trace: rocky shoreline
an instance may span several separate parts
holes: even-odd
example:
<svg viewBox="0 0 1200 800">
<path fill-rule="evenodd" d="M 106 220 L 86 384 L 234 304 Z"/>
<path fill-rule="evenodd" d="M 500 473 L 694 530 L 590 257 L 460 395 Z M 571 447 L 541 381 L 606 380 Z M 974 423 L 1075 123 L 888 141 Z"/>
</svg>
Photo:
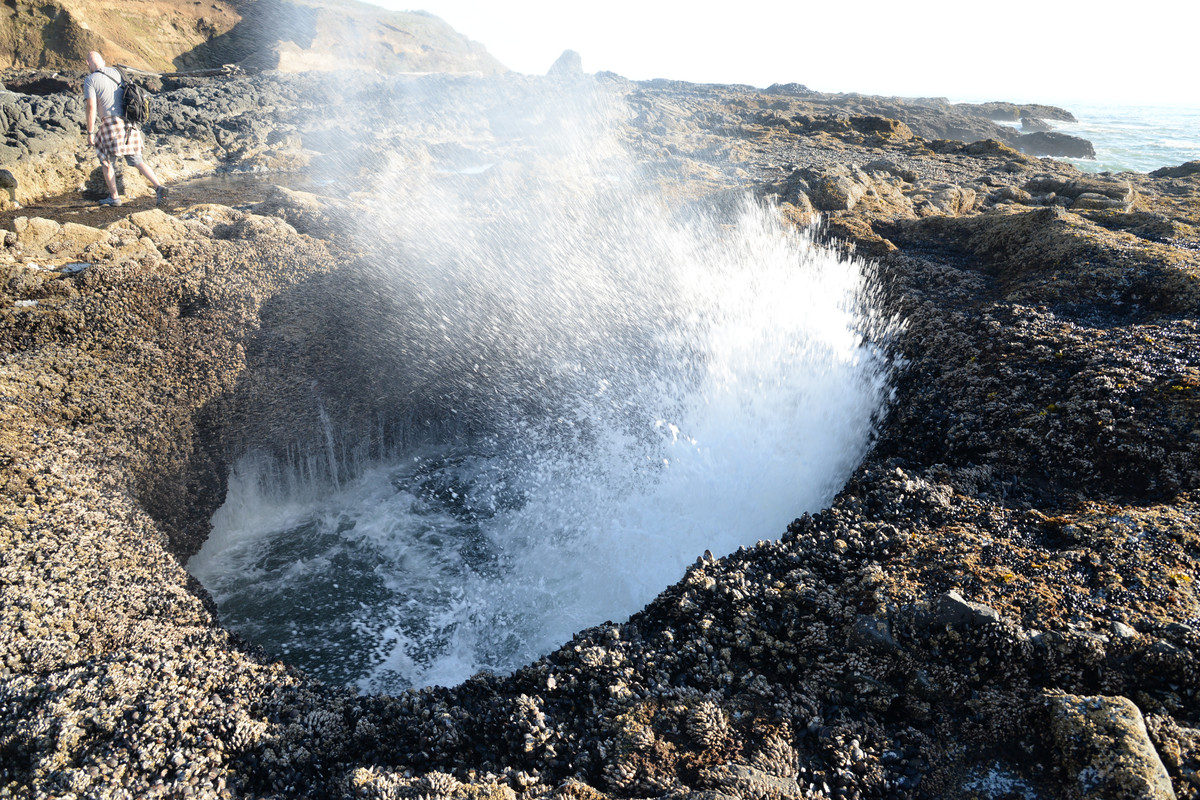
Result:
<svg viewBox="0 0 1200 800">
<path fill-rule="evenodd" d="M 1017 150 L 1008 135 L 953 137 L 954 131 L 990 130 L 989 113 L 1048 118 L 1048 109 L 992 108 L 963 122 L 961 109 L 778 87 L 768 90 L 589 77 L 363 77 L 353 93 L 333 94 L 326 76 L 268 74 L 164 86 L 167 111 L 148 130 L 150 161 L 171 181 L 221 170 L 304 170 L 325 195 L 278 190 L 260 204 L 136 206 L 101 227 L 11 209 L 0 259 L 0 488 L 0 796 L 328 796 L 474 798 L 724 797 L 763 800 L 815 797 L 1200 797 L 1200 528 L 1196 492 L 1200 485 L 1200 163 L 1147 174 L 1093 175 Z M 563 108 L 581 87 L 610 99 L 618 140 L 679 209 L 752 191 L 800 226 L 819 216 L 827 240 L 877 260 L 889 310 L 907 320 L 894 401 L 872 452 L 830 508 L 720 560 L 704 558 L 628 623 L 599 625 L 511 676 L 478 675 L 460 686 L 369 698 L 310 680 L 221 628 L 210 600 L 181 565 L 203 543 L 232 459 L 252 443 L 309 436 L 317 424 L 288 399 L 319 376 L 334 389 L 371 381 L 373 391 L 337 395 L 347 429 L 379 413 L 371 398 L 402 392 L 354 327 L 335 325 L 328 298 L 362 309 L 374 295 L 368 243 L 352 231 L 382 176 L 396 166 L 434 180 L 505 182 L 541 131 L 566 127 Z M 99 184 L 71 121 L 82 119 L 77 96 L 9 99 L 5 164 L 17 177 L 20 204 Z M 446 179 L 439 168 L 498 162 L 484 175 Z"/>
</svg>

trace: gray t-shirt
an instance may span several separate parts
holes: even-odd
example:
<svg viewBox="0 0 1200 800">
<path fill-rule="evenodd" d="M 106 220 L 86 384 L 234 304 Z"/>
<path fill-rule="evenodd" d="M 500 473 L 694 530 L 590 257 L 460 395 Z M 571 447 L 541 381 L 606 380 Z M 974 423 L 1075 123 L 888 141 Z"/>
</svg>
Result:
<svg viewBox="0 0 1200 800">
<path fill-rule="evenodd" d="M 98 117 L 120 116 L 123 105 L 123 88 L 120 84 L 120 74 L 115 68 L 105 67 L 100 70 L 87 75 L 84 80 L 84 91 L 85 99 L 96 99 Z"/>
</svg>

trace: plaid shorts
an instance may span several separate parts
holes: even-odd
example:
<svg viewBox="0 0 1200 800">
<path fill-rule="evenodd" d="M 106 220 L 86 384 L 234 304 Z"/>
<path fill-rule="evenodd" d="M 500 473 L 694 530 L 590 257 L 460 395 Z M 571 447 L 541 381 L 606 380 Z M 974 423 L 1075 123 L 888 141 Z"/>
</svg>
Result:
<svg viewBox="0 0 1200 800">
<path fill-rule="evenodd" d="M 118 156 L 139 156 L 143 148 L 143 139 L 140 129 L 136 126 L 126 124 L 124 119 L 118 116 L 109 116 L 99 122 L 96 140 L 96 153 L 100 161 L 106 163 L 114 161 Z"/>
</svg>

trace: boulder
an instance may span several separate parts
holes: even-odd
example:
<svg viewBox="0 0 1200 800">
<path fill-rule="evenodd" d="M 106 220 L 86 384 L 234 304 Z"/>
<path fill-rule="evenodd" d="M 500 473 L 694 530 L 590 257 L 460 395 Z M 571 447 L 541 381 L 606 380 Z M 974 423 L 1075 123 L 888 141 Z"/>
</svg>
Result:
<svg viewBox="0 0 1200 800">
<path fill-rule="evenodd" d="M 914 135 L 910 127 L 900 120 L 879 116 L 856 116 L 851 118 L 850 123 L 853 129 L 861 133 L 875 136 L 884 141 L 893 142 L 901 142 L 911 140 Z"/>
<path fill-rule="evenodd" d="M 796 190 L 789 197 L 782 199 L 781 210 L 785 217 L 789 219 L 799 227 L 805 227 L 814 221 L 816 211 L 807 195 L 802 191 Z"/>
<path fill-rule="evenodd" d="M 26 252 L 34 249 L 40 250 L 59 234 L 62 226 L 56 221 L 36 217 L 19 217 L 13 220 L 13 226 L 16 233 L 16 243 L 22 247 Z"/>
<path fill-rule="evenodd" d="M 834 240 L 839 240 L 855 253 L 873 258 L 882 258 L 898 249 L 894 244 L 874 231 L 871 223 L 862 216 L 854 213 L 833 213 L 826 218 L 824 228 L 825 233 Z"/>
<path fill-rule="evenodd" d="M 939 626 L 958 627 L 975 627 L 1001 621 L 1001 615 L 991 607 L 984 604 L 966 600 L 957 590 L 951 590 L 940 596 L 934 605 L 933 612 L 933 623 Z"/>
<path fill-rule="evenodd" d="M 129 215 L 128 222 L 143 235 L 147 237 L 157 244 L 178 240 L 189 236 L 189 230 L 185 224 L 159 209 L 146 210 Z"/>
<path fill-rule="evenodd" d="M 77 258 L 85 252 L 87 248 L 98 243 L 107 242 L 109 234 L 105 231 L 93 227 L 71 222 L 63 223 L 57 236 L 46 244 L 46 250 L 52 253 L 60 259 Z"/>
<path fill-rule="evenodd" d="M 891 631 L 891 625 L 886 616 L 875 616 L 859 614 L 852 629 L 849 634 L 848 639 L 854 644 L 871 649 L 880 649 L 886 651 L 897 651 L 901 649 Z"/>
<path fill-rule="evenodd" d="M 965 154 L 979 156 L 990 156 L 994 155 L 1009 156 L 1019 156 L 1019 152 L 1010 146 L 1002 142 L 995 139 L 984 139 L 967 144 L 962 150 Z"/>
<path fill-rule="evenodd" d="M 1021 117 L 1021 129 L 1026 132 L 1051 131 L 1052 127 L 1046 121 L 1033 117 Z"/>
<path fill-rule="evenodd" d="M 872 184 L 871 178 L 861 170 L 840 165 L 832 167 L 802 170 L 801 174 L 808 186 L 808 196 L 817 210 L 825 211 L 852 210 L 865 195 Z"/>
<path fill-rule="evenodd" d="M 1016 145 L 1024 152 L 1031 155 L 1042 156 L 1076 158 L 1095 158 L 1095 150 L 1093 144 L 1083 138 L 1061 133 L 1041 131 L 1022 135 L 1017 139 Z"/>
<path fill-rule="evenodd" d="M 918 213 L 923 216 L 931 214 L 950 216 L 960 216 L 974 210 L 977 204 L 978 194 L 974 189 L 951 184 L 933 184 L 922 187 L 913 193 L 911 198 Z"/>
<path fill-rule="evenodd" d="M 1071 210 L 1108 210 L 1112 209 L 1129 210 L 1129 204 L 1120 200 L 1114 199 L 1098 193 L 1086 192 L 1077 196 L 1070 205 Z"/>
<path fill-rule="evenodd" d="M 728 797 L 787 798 L 797 798 L 802 796 L 802 791 L 795 777 L 776 775 L 749 765 L 734 763 L 707 769 L 702 776 L 706 782 L 717 785 L 729 791 Z"/>
<path fill-rule="evenodd" d="M 1044 175 L 1033 178 L 1022 187 L 1028 193 L 1043 198 L 1048 202 L 1056 198 L 1064 198 L 1063 203 L 1076 210 L 1130 209 L 1137 195 L 1130 181 L 1122 178 L 1103 175 L 1089 175 L 1074 179 L 1068 179 Z"/>
<path fill-rule="evenodd" d="M 806 133 L 819 132 L 824 132 L 836 134 L 844 134 L 853 130 L 849 115 L 841 113 L 818 115 L 798 114 L 793 118 L 794 122 L 802 127 Z"/>
<path fill-rule="evenodd" d="M 913 169 L 904 166 L 888 159 L 877 159 L 865 165 L 864 170 L 869 173 L 884 173 L 889 174 L 909 183 L 916 183 L 919 176 Z"/>
<path fill-rule="evenodd" d="M 1133 702 L 1125 697 L 1087 696 L 1053 694 L 1048 697 L 1049 733 L 1063 768 L 1074 777 L 1081 795 L 1099 800 L 1175 800 L 1176 796 L 1166 769 L 1151 741 L 1141 712 Z"/>
<path fill-rule="evenodd" d="M 231 225 L 241 220 L 246 216 L 246 212 L 223 205 L 212 203 L 203 203 L 190 206 L 180 212 L 181 218 L 199 222 L 208 226 L 223 225 Z"/>
<path fill-rule="evenodd" d="M 1033 201 L 1031 193 L 1021 188 L 1004 185 L 996 188 L 989 196 L 989 200 L 993 203 L 1008 203 L 1029 204 Z"/>
<path fill-rule="evenodd" d="M 1130 181 L 1117 177 L 1098 175 L 1096 176 L 1086 176 L 1070 181 L 1059 193 L 1064 195 L 1077 198 L 1088 193 L 1101 195 L 1107 198 L 1125 203 L 1130 203 L 1135 199 L 1136 194 Z"/>
<path fill-rule="evenodd" d="M 1150 176 L 1158 178 L 1164 177 L 1175 178 L 1180 178 L 1200 174 L 1200 160 L 1194 160 L 1175 167 L 1164 167 L 1153 171 L 1149 173 Z"/>
<path fill-rule="evenodd" d="M 18 181 L 11 171 L 4 169 L 0 169 L 0 188 L 6 191 L 8 195 L 8 201 L 13 204 L 17 204 L 16 190 L 18 187 Z"/>
<path fill-rule="evenodd" d="M 42 263 L 62 263 L 80 258 L 98 243 L 108 243 L 109 232 L 73 222 L 60 223 L 50 219 L 18 217 L 13 222 L 12 243 L 19 246 L 22 257 L 33 258 Z"/>
<path fill-rule="evenodd" d="M 579 53 L 573 50 L 568 49 L 563 52 L 551 66 L 546 74 L 550 77 L 574 77 L 584 75 L 581 57 Z"/>
</svg>

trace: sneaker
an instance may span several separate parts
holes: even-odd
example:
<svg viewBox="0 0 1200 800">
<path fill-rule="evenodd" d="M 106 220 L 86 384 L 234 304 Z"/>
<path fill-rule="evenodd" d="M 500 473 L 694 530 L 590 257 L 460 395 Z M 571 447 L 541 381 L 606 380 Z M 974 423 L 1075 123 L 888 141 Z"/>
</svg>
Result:
<svg viewBox="0 0 1200 800">
<path fill-rule="evenodd" d="M 156 188 L 156 204 L 161 205 L 167 198 L 169 194 L 169 189 L 165 186 L 160 186 Z"/>
<path fill-rule="evenodd" d="M 110 206 L 114 207 L 121 206 L 122 202 L 120 198 L 114 197 L 108 197 L 99 201 L 100 206 Z"/>
</svg>

